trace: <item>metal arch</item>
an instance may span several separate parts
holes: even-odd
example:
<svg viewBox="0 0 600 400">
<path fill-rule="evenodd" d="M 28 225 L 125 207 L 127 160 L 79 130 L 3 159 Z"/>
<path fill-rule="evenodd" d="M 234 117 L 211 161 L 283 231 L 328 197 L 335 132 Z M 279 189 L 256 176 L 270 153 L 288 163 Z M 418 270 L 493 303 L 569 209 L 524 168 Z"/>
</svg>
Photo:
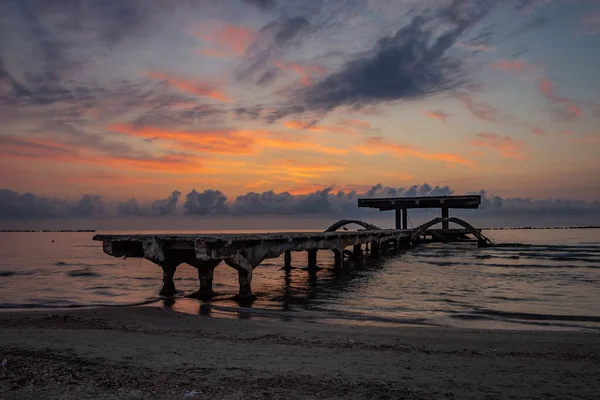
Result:
<svg viewBox="0 0 600 400">
<path fill-rule="evenodd" d="M 356 224 L 361 226 L 368 230 L 378 230 L 382 229 L 374 225 L 358 220 L 340 220 L 332 225 L 323 232 L 334 232 L 346 225 L 352 224 Z"/>
<path fill-rule="evenodd" d="M 479 241 L 484 243 L 487 245 L 494 245 L 493 242 L 482 234 L 479 229 L 477 229 L 465 221 L 461 219 L 454 217 L 446 218 L 438 217 L 421 225 L 414 230 L 411 236 L 411 242 L 415 241 L 419 237 L 425 233 L 428 229 L 435 225 L 446 221 L 454 223 L 463 227 L 470 233 L 474 235 Z"/>
</svg>

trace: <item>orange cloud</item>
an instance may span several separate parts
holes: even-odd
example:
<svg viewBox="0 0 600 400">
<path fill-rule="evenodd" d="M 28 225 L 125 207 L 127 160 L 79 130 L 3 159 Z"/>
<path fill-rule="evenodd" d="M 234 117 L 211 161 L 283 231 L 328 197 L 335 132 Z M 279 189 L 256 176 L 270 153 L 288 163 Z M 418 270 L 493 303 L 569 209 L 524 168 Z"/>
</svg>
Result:
<svg viewBox="0 0 600 400">
<path fill-rule="evenodd" d="M 290 129 L 299 130 L 303 130 L 312 132 L 317 133 L 337 133 L 346 135 L 355 136 L 360 134 L 354 129 L 341 126 L 320 125 L 310 124 L 305 124 L 299 121 L 291 120 L 289 121 L 284 121 L 283 124 L 286 128 Z"/>
<path fill-rule="evenodd" d="M 228 58 L 242 55 L 252 43 L 255 39 L 256 35 L 253 31 L 231 25 L 227 25 L 220 28 L 209 34 L 204 34 L 198 31 L 194 32 L 195 36 L 210 44 L 210 47 L 200 50 L 200 53 L 207 56 L 221 58 Z"/>
<path fill-rule="evenodd" d="M 491 65 L 491 68 L 497 70 L 511 71 L 522 72 L 533 67 L 526 62 L 521 60 L 501 60 Z"/>
<path fill-rule="evenodd" d="M 487 104 L 482 102 L 478 102 L 474 100 L 468 95 L 463 95 L 459 97 L 459 98 L 470 113 L 475 117 L 481 120 L 488 122 L 498 122 L 499 118 L 497 109 Z"/>
<path fill-rule="evenodd" d="M 351 119 L 349 120 L 345 120 L 341 122 L 344 124 L 353 125 L 358 127 L 365 128 L 370 128 L 371 126 L 371 124 L 369 122 L 361 120 L 355 119 Z"/>
<path fill-rule="evenodd" d="M 263 172 L 269 172 L 269 174 L 279 174 L 283 173 L 288 176 L 304 178 L 319 178 L 323 173 L 335 172 L 347 169 L 346 163 L 338 161 L 334 163 L 312 163 L 294 159 L 282 159 L 278 160 L 274 160 L 267 166 L 260 169 Z"/>
<path fill-rule="evenodd" d="M 569 141 L 570 143 L 587 144 L 593 144 L 600 143 L 600 134 L 593 134 L 582 137 L 570 139 Z"/>
<path fill-rule="evenodd" d="M 526 147 L 524 142 L 515 140 L 508 136 L 501 136 L 497 134 L 489 133 L 478 133 L 477 138 L 472 141 L 473 146 L 491 148 L 499 151 L 504 157 L 513 158 L 523 158 L 522 150 Z"/>
<path fill-rule="evenodd" d="M 324 69 L 318 66 L 312 65 L 302 65 L 295 63 L 285 63 L 281 61 L 274 62 L 274 66 L 279 69 L 287 71 L 293 71 L 297 73 L 300 77 L 301 81 L 304 86 L 311 86 L 314 84 L 313 79 L 314 75 L 321 76 L 325 73 Z"/>
<path fill-rule="evenodd" d="M 347 150 L 326 146 L 304 138 L 302 142 L 300 137 L 262 130 L 234 130 L 200 131 L 191 132 L 170 130 L 154 127 L 137 127 L 127 124 L 113 124 L 108 127 L 114 131 L 151 140 L 158 139 L 174 142 L 178 147 L 210 153 L 233 155 L 250 155 L 259 153 L 264 148 L 273 148 L 308 151 L 326 154 L 346 154 Z"/>
<path fill-rule="evenodd" d="M 171 173 L 189 173 L 201 171 L 203 167 L 199 157 L 187 154 L 171 154 L 155 156 L 151 155 L 132 156 L 130 157 L 109 155 L 65 145 L 46 139 L 36 139 L 22 138 L 14 136 L 0 135 L 0 155 L 8 158 L 19 159 L 35 159 L 69 163 L 74 163 L 98 165 L 124 169 Z"/>
<path fill-rule="evenodd" d="M 557 93 L 552 82 L 546 78 L 542 78 L 539 82 L 537 86 L 538 91 L 551 103 L 565 107 L 558 111 L 562 117 L 567 120 L 572 120 L 583 115 L 583 110 L 576 104 L 570 100 L 564 97 Z"/>
<path fill-rule="evenodd" d="M 450 115 L 444 112 L 436 110 L 437 111 L 433 111 L 425 110 L 427 111 L 423 111 L 423 114 L 429 117 L 429 118 L 436 119 L 441 121 L 445 121 Z"/>
<path fill-rule="evenodd" d="M 547 132 L 536 127 L 532 128 L 532 133 L 538 135 L 548 135 L 548 132 Z"/>
<path fill-rule="evenodd" d="M 211 84 L 205 82 L 177 77 L 157 72 L 154 72 L 145 72 L 144 75 L 152 79 L 166 82 L 171 86 L 181 91 L 199 96 L 209 97 L 222 102 L 229 102 L 230 100 L 222 91 Z"/>
<path fill-rule="evenodd" d="M 450 165 L 457 164 L 473 167 L 474 163 L 470 160 L 466 159 L 459 155 L 448 153 L 431 153 L 420 150 L 410 145 L 405 145 L 394 143 L 381 137 L 368 137 L 362 145 L 355 147 L 355 150 L 365 155 L 376 155 L 386 153 L 396 156 L 405 156 L 407 155 L 423 159 L 446 162 Z"/>
</svg>

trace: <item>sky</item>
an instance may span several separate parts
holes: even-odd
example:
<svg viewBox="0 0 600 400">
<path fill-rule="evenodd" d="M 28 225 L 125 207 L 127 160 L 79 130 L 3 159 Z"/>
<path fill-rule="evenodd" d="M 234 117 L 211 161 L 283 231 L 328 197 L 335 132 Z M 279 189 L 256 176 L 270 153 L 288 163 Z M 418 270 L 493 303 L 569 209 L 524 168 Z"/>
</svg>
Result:
<svg viewBox="0 0 600 400">
<path fill-rule="evenodd" d="M 600 221 L 600 0 L 226 0 L 218 1 L 115 0 L 0 0 L 0 220 L 181 216 L 356 215 L 358 197 L 482 193 L 485 208 L 500 224 L 504 214 L 570 219 L 575 223 Z"/>
</svg>

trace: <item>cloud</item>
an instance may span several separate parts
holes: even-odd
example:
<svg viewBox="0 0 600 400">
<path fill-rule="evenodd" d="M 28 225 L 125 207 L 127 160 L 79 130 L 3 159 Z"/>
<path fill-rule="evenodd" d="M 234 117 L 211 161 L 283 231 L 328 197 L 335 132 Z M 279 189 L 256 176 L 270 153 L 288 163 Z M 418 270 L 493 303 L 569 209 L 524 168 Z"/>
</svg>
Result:
<svg viewBox="0 0 600 400">
<path fill-rule="evenodd" d="M 364 155 L 376 155 L 384 153 L 387 153 L 397 157 L 410 156 L 423 159 L 444 162 L 450 165 L 455 165 L 455 164 L 473 167 L 475 163 L 457 154 L 445 153 L 431 153 L 421 150 L 409 145 L 398 144 L 381 137 L 369 137 L 360 145 L 354 148 L 355 150 Z"/>
<path fill-rule="evenodd" d="M 451 115 L 442 111 L 436 110 L 432 111 L 428 110 L 424 111 L 423 110 L 423 114 L 430 118 L 435 119 L 442 121 L 444 121 Z"/>
<path fill-rule="evenodd" d="M 562 96 L 555 90 L 554 85 L 550 80 L 543 78 L 538 82 L 537 86 L 538 92 L 545 97 L 551 107 L 552 112 L 565 122 L 570 122 L 583 115 L 583 109 L 575 102 Z"/>
<path fill-rule="evenodd" d="M 344 154 L 349 151 L 340 148 L 323 145 L 315 142 L 312 138 L 262 130 L 223 130 L 201 131 L 182 131 L 170 130 L 157 127 L 137 127 L 127 124 L 113 124 L 108 128 L 113 131 L 154 140 L 163 140 L 176 143 L 179 148 L 209 153 L 239 155 L 250 155 L 259 153 L 265 148 L 269 148 L 315 152 L 323 154 Z"/>
<path fill-rule="evenodd" d="M 325 74 L 325 70 L 321 67 L 316 65 L 303 65 L 296 63 L 288 63 L 281 61 L 276 61 L 273 65 L 277 68 L 284 71 L 292 71 L 296 73 L 300 78 L 303 85 L 308 87 L 314 85 L 313 76 L 321 76 Z"/>
<path fill-rule="evenodd" d="M 151 79 L 165 82 L 172 87 L 184 92 L 198 96 L 211 98 L 223 102 L 229 102 L 230 100 L 224 92 L 213 84 L 203 81 L 169 75 L 163 73 L 150 71 L 143 74 Z"/>
<path fill-rule="evenodd" d="M 586 33 L 592 35 L 596 35 L 600 34 L 600 8 L 589 12 L 583 16 L 582 21 L 583 28 Z"/>
<path fill-rule="evenodd" d="M 536 135 L 548 135 L 548 132 L 538 128 L 537 127 L 533 127 L 532 129 L 532 133 Z"/>
<path fill-rule="evenodd" d="M 330 133 L 346 135 L 351 136 L 358 136 L 359 132 L 355 128 L 337 125 L 318 125 L 315 123 L 304 123 L 300 121 L 294 120 L 283 121 L 283 124 L 286 128 L 296 130 L 302 130 L 317 133 Z M 360 126 L 361 125 L 353 124 L 356 126 Z"/>
<path fill-rule="evenodd" d="M 472 142 L 473 145 L 477 147 L 485 147 L 498 150 L 502 156 L 509 158 L 524 158 L 523 151 L 527 145 L 524 142 L 515 140 L 508 136 L 503 136 L 491 133 L 478 133 L 476 138 Z"/>
<path fill-rule="evenodd" d="M 153 155 L 141 152 L 137 152 L 131 155 L 105 154 L 54 142 L 48 139 L 38 139 L 24 138 L 8 135 L 0 135 L 0 154 L 7 159 L 29 159 L 71 163 L 89 164 L 122 169 L 127 167 L 131 170 L 171 173 L 192 173 L 202 171 L 203 167 L 199 157 L 184 153 L 172 153 L 160 155 Z"/>
<path fill-rule="evenodd" d="M 182 193 L 178 191 L 173 191 L 171 195 L 165 199 L 154 200 L 149 206 L 145 205 L 140 205 L 136 199 L 134 198 L 117 204 L 117 211 L 119 215 L 130 216 L 150 216 L 154 215 L 159 216 L 176 215 L 178 201 Z"/>
<path fill-rule="evenodd" d="M 200 192 L 193 190 L 187 194 L 182 209 L 174 212 L 175 205 L 168 207 L 169 213 L 161 213 L 147 205 L 140 204 L 134 199 L 119 203 L 112 202 L 102 196 L 86 195 L 75 201 L 41 197 L 30 193 L 21 194 L 7 189 L 0 189 L 0 220 L 15 220 L 62 218 L 108 218 L 116 215 L 127 216 L 146 216 L 153 215 L 164 216 L 178 214 L 203 216 L 228 214 L 242 216 L 283 215 L 293 216 L 314 215 L 325 215 L 329 218 L 357 218 L 381 215 L 378 211 L 357 208 L 357 198 L 444 196 L 456 194 L 449 186 L 435 186 L 426 184 L 396 188 L 379 184 L 368 187 L 360 192 L 353 190 L 335 190 L 331 187 L 318 188 L 310 193 L 302 194 L 280 193 L 270 190 L 259 193 L 252 192 L 236 197 L 234 201 L 229 203 L 226 196 L 219 190 L 210 189 Z M 478 194 L 482 196 L 482 203 L 477 214 L 469 213 L 469 219 L 473 214 L 478 217 L 520 215 L 521 221 L 529 215 L 544 215 L 548 217 L 566 215 L 600 216 L 600 202 L 587 202 L 575 200 L 519 198 L 504 198 L 481 190 L 470 194 Z M 172 202 L 181 195 L 175 193 L 166 200 Z M 419 210 L 413 210 L 413 216 L 419 215 Z M 365 185 L 353 185 L 361 188 Z"/>
<path fill-rule="evenodd" d="M 275 7 L 277 0 L 244 0 L 242 1 L 246 3 L 254 6 L 259 8 L 260 9 L 265 10 L 269 10 Z"/>
<path fill-rule="evenodd" d="M 380 103 L 421 98 L 458 88 L 466 82 L 463 72 L 463 62 L 459 57 L 451 54 L 451 49 L 465 33 L 471 29 L 492 7 L 486 2 L 452 1 L 449 6 L 414 17 L 408 25 L 400 29 L 395 34 L 380 39 L 372 50 L 354 56 L 338 70 L 326 76 L 313 86 L 295 92 L 289 102 L 291 106 L 282 106 L 280 110 L 270 116 L 272 121 L 290 114 L 305 112 L 327 113 L 341 106 L 359 108 Z M 447 28 L 440 33 L 440 26 Z"/>
<path fill-rule="evenodd" d="M 236 74 L 237 79 L 241 81 L 251 81 L 257 83 L 265 84 L 271 81 L 274 76 L 272 69 L 273 64 L 277 59 L 281 59 L 288 48 L 299 41 L 302 35 L 308 32 L 310 28 L 310 23 L 304 16 L 296 16 L 294 17 L 284 17 L 269 23 L 261 28 L 253 44 L 249 47 L 245 58 L 237 69 Z"/>
<path fill-rule="evenodd" d="M 225 25 L 208 34 L 204 33 L 200 30 L 196 30 L 193 34 L 210 45 L 200 49 L 200 54 L 212 57 L 221 58 L 229 58 L 243 55 L 255 39 L 256 33 L 248 29 L 232 25 Z"/>
<path fill-rule="evenodd" d="M 161 215 L 171 215 L 175 214 L 176 209 L 178 201 L 182 193 L 178 191 L 173 191 L 171 195 L 168 198 L 164 199 L 157 200 L 152 203 L 150 208 L 152 212 Z"/>
<path fill-rule="evenodd" d="M 458 96 L 458 98 L 472 115 L 476 118 L 488 122 L 499 122 L 499 116 L 498 110 L 494 107 L 483 102 L 474 100 L 470 95 L 466 94 L 462 94 Z"/>
<path fill-rule="evenodd" d="M 523 72 L 532 68 L 534 68 L 525 61 L 521 60 L 501 60 L 491 65 L 491 68 L 497 70 Z"/>
<path fill-rule="evenodd" d="M 220 190 L 206 190 L 201 193 L 194 189 L 186 195 L 186 200 L 184 204 L 185 214 L 188 215 L 198 215 L 203 216 L 211 214 L 221 214 L 229 212 L 226 203 L 227 198 Z"/>
</svg>

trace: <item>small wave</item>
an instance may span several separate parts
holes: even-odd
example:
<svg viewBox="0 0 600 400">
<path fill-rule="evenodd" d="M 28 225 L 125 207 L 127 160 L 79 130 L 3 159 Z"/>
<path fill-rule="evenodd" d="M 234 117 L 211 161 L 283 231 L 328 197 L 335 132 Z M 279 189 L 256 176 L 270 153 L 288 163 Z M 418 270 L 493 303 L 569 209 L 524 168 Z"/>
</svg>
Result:
<svg viewBox="0 0 600 400">
<path fill-rule="evenodd" d="M 572 269 L 596 269 L 600 268 L 600 265 L 569 265 L 565 264 L 555 265 L 533 264 L 514 264 L 492 263 L 486 263 L 480 264 L 461 262 L 444 262 L 428 261 L 424 261 L 425 263 L 438 266 L 448 266 L 457 265 L 479 267 L 492 267 L 505 268 L 528 269 L 565 269 L 563 268 Z"/>
<path fill-rule="evenodd" d="M 90 267 L 93 265 L 86 263 L 70 263 L 62 261 L 60 261 L 55 263 L 52 265 L 59 266 L 66 266 L 85 267 Z M 111 264 L 103 264 L 106 265 L 113 265 Z"/>
<path fill-rule="evenodd" d="M 73 277 L 99 277 L 100 275 L 91 271 L 87 269 L 82 269 L 84 270 L 75 270 L 67 272 L 67 275 Z"/>
<path fill-rule="evenodd" d="M 40 302 L 30 303 L 0 303 L 0 309 L 12 310 L 25 309 L 68 309 L 91 308 L 114 308 L 131 307 L 147 305 L 159 302 L 161 298 L 149 298 L 149 299 L 134 303 L 116 304 L 100 303 L 78 304 L 67 302 L 66 304 L 64 301 L 60 302 L 48 300 L 40 300 Z"/>
<path fill-rule="evenodd" d="M 480 310 L 474 310 L 473 314 L 484 316 L 492 316 L 512 318 L 523 320 L 534 320 L 557 321 L 566 321 L 589 322 L 596 322 L 600 323 L 600 316 L 580 315 L 571 315 L 549 314 L 528 313 L 520 312 L 499 311 L 497 310 L 482 309 Z"/>
<path fill-rule="evenodd" d="M 0 271 L 0 277 L 9 277 L 15 275 L 16 275 L 16 271 Z"/>
</svg>

